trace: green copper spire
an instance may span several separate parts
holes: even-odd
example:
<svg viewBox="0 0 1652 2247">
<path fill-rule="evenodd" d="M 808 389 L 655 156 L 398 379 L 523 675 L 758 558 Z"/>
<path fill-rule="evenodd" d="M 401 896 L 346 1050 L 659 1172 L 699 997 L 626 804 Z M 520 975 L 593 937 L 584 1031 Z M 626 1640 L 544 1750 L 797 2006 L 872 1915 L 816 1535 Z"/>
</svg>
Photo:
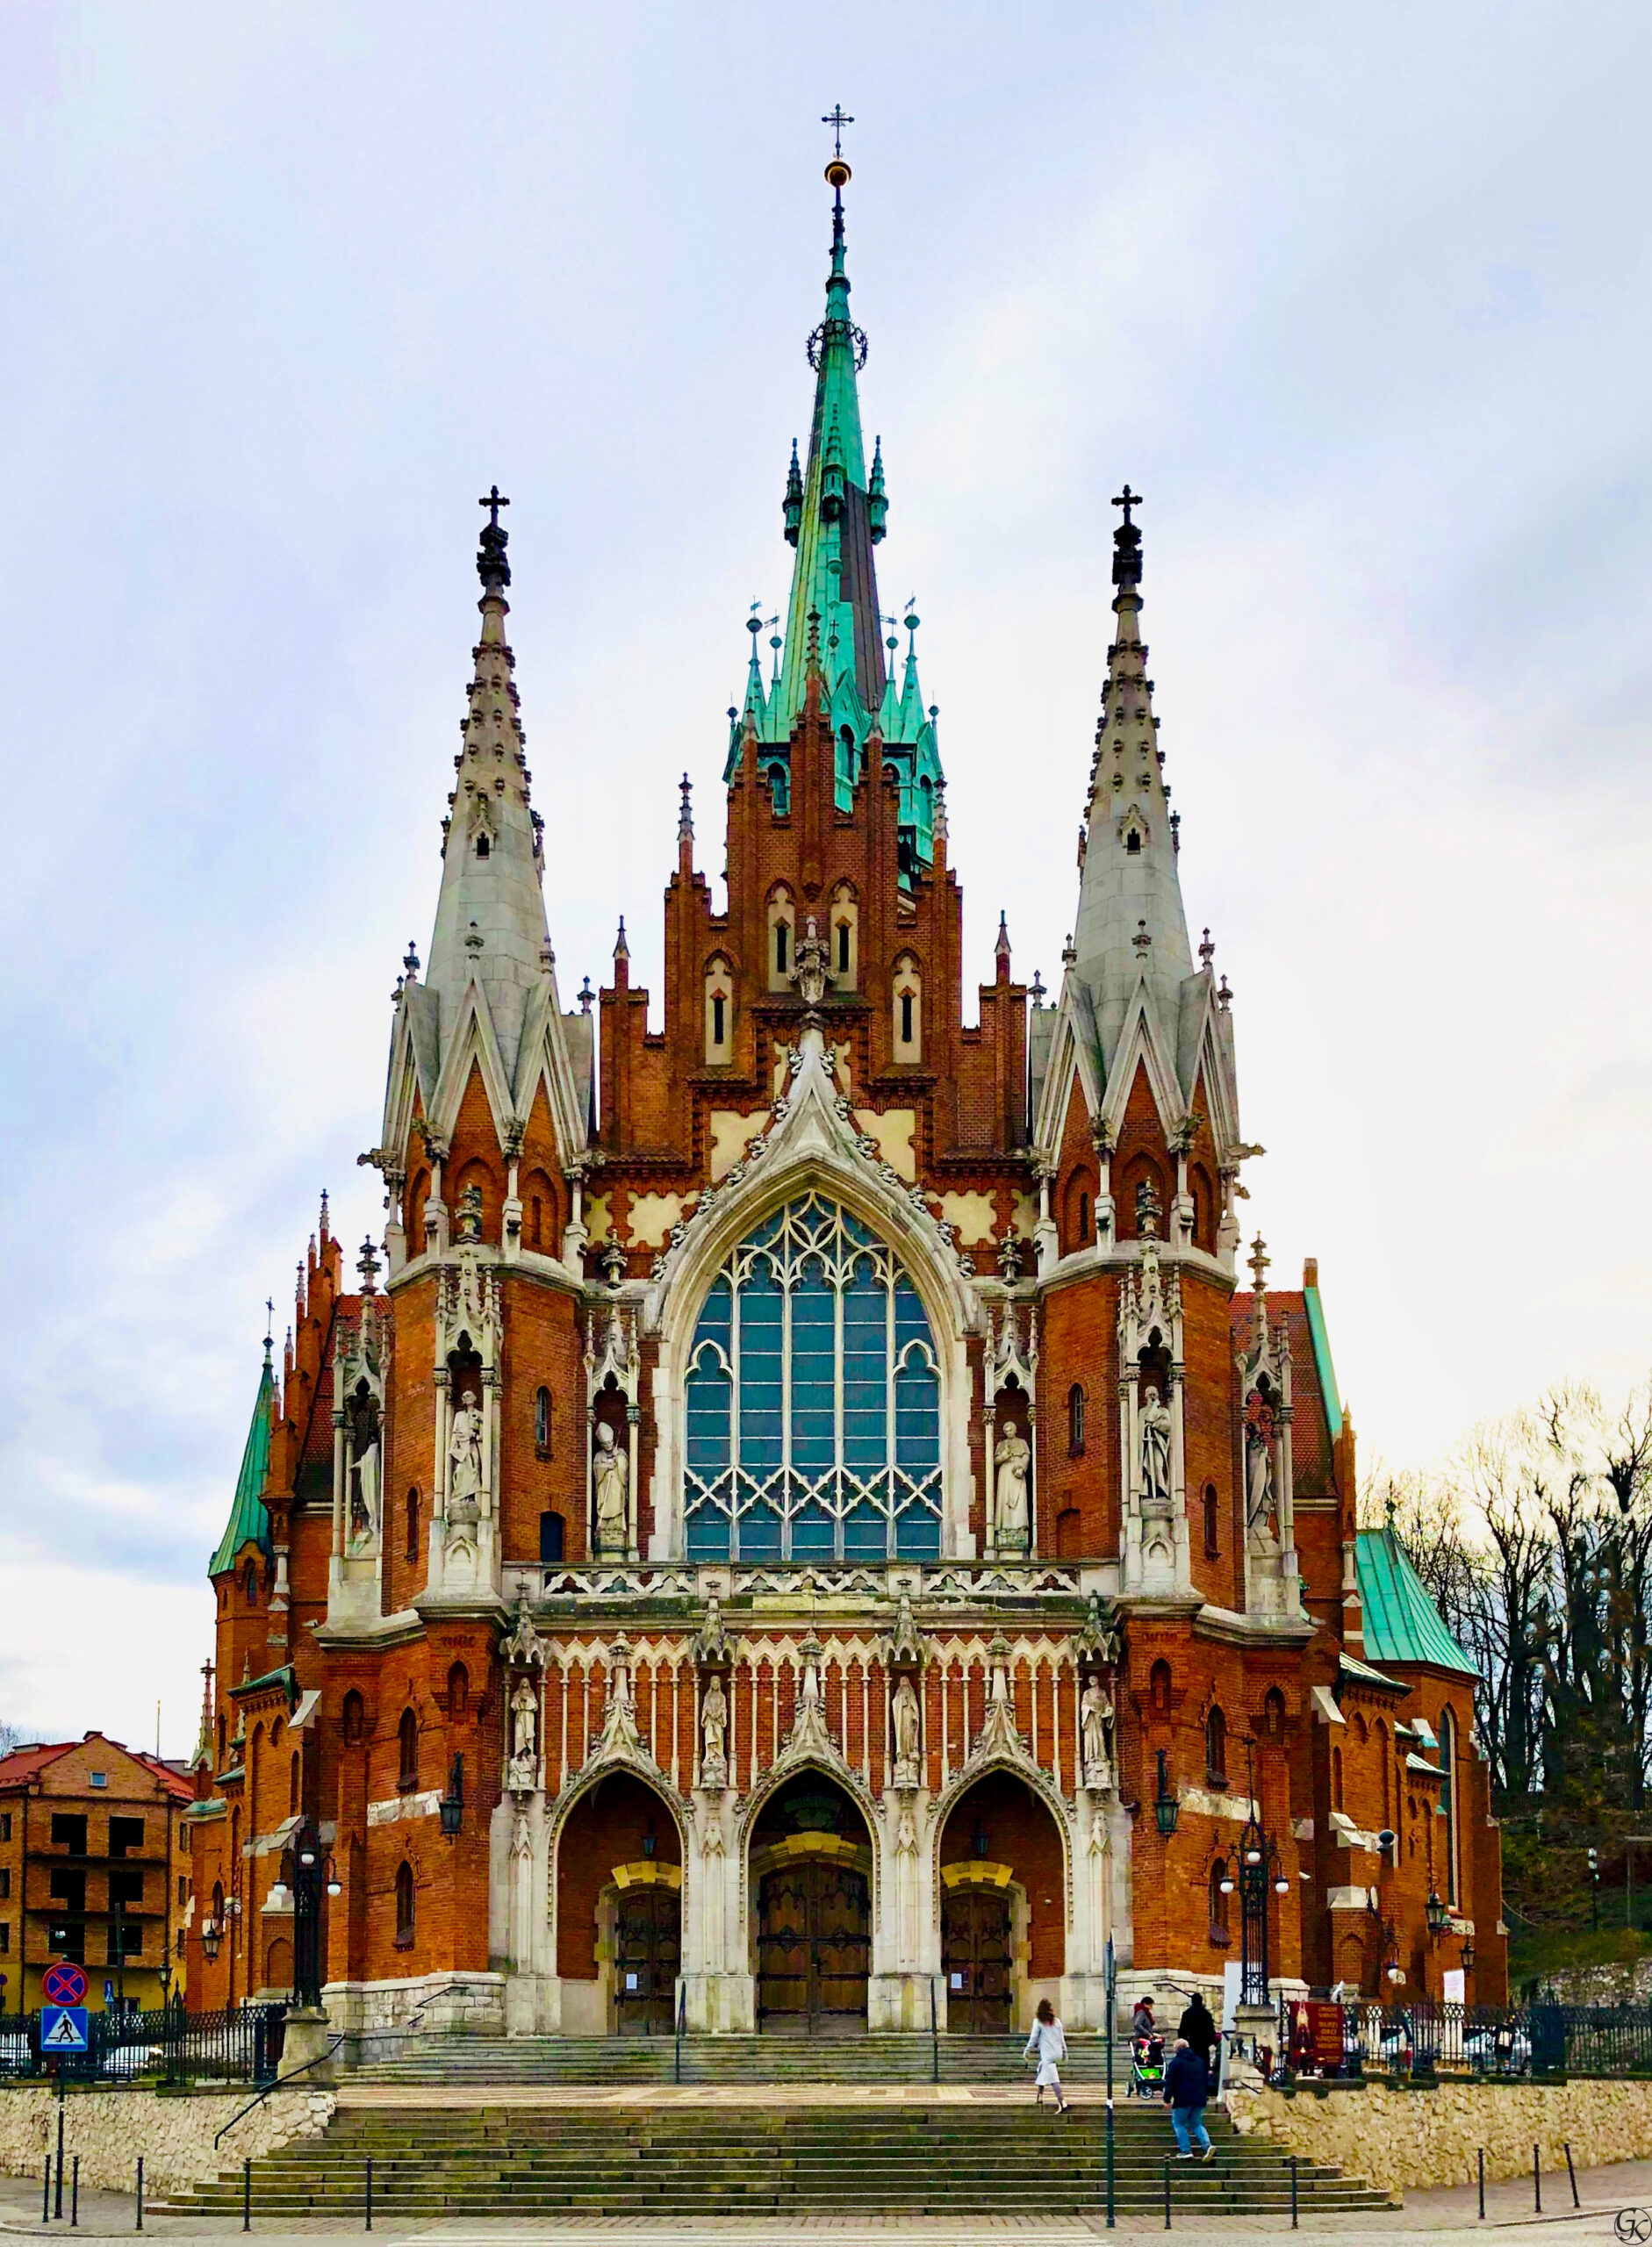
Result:
<svg viewBox="0 0 1652 2247">
<path fill-rule="evenodd" d="M 757 658 L 755 629 L 746 696 L 731 729 L 725 780 L 733 779 L 746 723 L 753 724 L 779 803 L 786 800 L 791 738 L 803 706 L 811 659 L 821 674 L 823 707 L 838 743 L 835 794 L 840 808 L 850 809 L 874 734 L 880 736 L 882 759 L 901 784 L 902 873 L 933 858 L 934 808 L 942 780 L 932 709 L 924 708 L 910 643 L 904 684 L 898 691 L 887 662 L 873 550 L 884 538 L 889 506 L 880 439 L 868 474 L 858 388 L 867 350 L 866 335 L 850 319 L 843 190 L 851 174 L 837 152 L 825 169 L 835 198 L 824 318 L 808 341 L 808 355 L 816 380 L 806 464 L 794 441 L 781 506 L 785 536 L 796 551 L 777 678 L 765 685 Z"/>
<path fill-rule="evenodd" d="M 262 1494 L 270 1457 L 270 1441 L 276 1403 L 276 1387 L 272 1360 L 272 1336 L 266 1335 L 262 1373 L 228 1522 L 208 1572 L 214 1576 L 233 1567 L 241 1552 L 249 1544 L 258 1546 L 267 1559 L 271 1552 L 269 1518 Z"/>
</svg>

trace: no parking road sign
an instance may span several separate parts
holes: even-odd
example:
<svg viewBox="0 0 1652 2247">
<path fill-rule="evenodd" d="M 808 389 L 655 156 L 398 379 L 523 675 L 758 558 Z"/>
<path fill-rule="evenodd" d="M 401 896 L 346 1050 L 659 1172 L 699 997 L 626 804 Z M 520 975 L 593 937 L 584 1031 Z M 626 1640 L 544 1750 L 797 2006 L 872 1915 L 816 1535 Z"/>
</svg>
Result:
<svg viewBox="0 0 1652 2247">
<path fill-rule="evenodd" d="M 89 2049 L 89 2015 L 85 2007 L 42 2008 L 40 2041 L 42 2054 L 84 2054 Z"/>
<path fill-rule="evenodd" d="M 73 2008 L 83 2006 L 88 1986 L 86 1975 L 78 1964 L 67 1961 L 55 1963 L 47 1970 L 42 1980 L 43 1996 L 51 2007 Z"/>
</svg>

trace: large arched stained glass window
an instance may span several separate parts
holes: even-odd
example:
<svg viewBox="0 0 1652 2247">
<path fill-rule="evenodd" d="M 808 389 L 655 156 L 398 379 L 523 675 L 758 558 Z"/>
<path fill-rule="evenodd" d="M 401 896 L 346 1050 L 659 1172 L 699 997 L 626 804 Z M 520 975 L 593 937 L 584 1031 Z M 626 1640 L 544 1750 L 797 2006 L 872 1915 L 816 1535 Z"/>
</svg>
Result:
<svg viewBox="0 0 1652 2247">
<path fill-rule="evenodd" d="M 868 1561 L 939 1556 L 941 1494 L 938 1368 L 929 1321 L 911 1281 L 890 1249 L 850 1212 L 813 1194 L 772 1215 L 734 1250 L 710 1288 L 696 1327 L 686 1379 L 685 1511 L 686 1557 L 692 1560 Z"/>
</svg>

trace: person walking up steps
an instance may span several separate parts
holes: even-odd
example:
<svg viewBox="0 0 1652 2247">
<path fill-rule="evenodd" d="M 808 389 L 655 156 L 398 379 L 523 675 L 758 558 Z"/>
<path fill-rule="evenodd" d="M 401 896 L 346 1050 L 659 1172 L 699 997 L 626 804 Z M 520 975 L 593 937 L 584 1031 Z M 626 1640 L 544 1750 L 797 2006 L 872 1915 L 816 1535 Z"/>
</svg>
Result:
<svg viewBox="0 0 1652 2247">
<path fill-rule="evenodd" d="M 1055 2090 L 1057 2114 L 1070 2113 L 1070 2103 L 1064 2099 L 1059 2071 L 1059 2063 L 1067 2056 L 1064 2029 L 1048 1998 L 1039 2000 L 1024 2057 L 1038 2059 L 1036 2104 L 1042 2106 L 1046 2087 Z"/>
<path fill-rule="evenodd" d="M 1201 2149 L 1199 2158 L 1207 2163 L 1214 2157 L 1214 2149 L 1203 2120 L 1210 2090 L 1209 2072 L 1203 2057 L 1190 2047 L 1185 2038 L 1178 2037 L 1165 2076 L 1164 2101 L 1169 2107 L 1180 2160 L 1194 2159 L 1193 2145 L 1196 2141 Z"/>
</svg>

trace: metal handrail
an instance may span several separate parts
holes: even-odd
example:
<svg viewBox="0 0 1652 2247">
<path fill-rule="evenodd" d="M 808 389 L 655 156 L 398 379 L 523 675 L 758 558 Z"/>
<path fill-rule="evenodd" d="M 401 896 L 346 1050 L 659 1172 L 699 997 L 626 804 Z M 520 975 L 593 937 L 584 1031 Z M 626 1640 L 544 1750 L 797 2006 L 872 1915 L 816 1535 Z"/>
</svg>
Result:
<svg viewBox="0 0 1652 2247">
<path fill-rule="evenodd" d="M 348 2035 L 341 2035 L 334 2040 L 324 2052 L 284 2076 L 278 2075 L 268 2084 L 261 2087 L 252 2099 L 215 2135 L 213 2142 L 215 2150 L 223 2138 L 241 2120 L 275 2092 L 286 2088 L 296 2078 L 331 2059 L 348 2039 Z"/>
</svg>

